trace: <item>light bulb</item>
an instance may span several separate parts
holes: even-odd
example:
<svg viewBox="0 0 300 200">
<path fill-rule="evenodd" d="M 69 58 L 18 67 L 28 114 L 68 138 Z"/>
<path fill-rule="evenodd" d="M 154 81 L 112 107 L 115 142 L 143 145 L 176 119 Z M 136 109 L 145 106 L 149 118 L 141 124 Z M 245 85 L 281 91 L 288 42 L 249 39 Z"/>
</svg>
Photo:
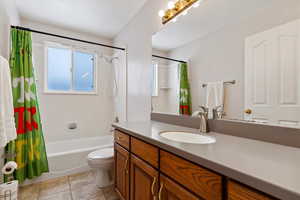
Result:
<svg viewBox="0 0 300 200">
<path fill-rule="evenodd" d="M 200 4 L 199 1 L 195 3 L 194 3 L 193 7 L 195 8 L 199 7 Z"/>
<path fill-rule="evenodd" d="M 160 10 L 159 12 L 159 16 L 162 17 L 165 15 L 165 11 L 164 10 Z"/>
<path fill-rule="evenodd" d="M 169 9 L 171 9 L 175 8 L 175 3 L 173 1 L 169 1 L 168 6 Z"/>
</svg>

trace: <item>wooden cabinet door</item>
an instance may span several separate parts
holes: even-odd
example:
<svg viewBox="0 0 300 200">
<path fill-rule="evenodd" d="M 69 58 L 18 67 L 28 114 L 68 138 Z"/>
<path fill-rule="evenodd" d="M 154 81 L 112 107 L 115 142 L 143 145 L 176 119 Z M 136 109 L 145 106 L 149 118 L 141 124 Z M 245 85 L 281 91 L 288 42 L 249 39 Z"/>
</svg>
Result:
<svg viewBox="0 0 300 200">
<path fill-rule="evenodd" d="M 200 198 L 191 193 L 185 189 L 181 186 L 174 182 L 168 178 L 162 175 L 160 175 L 160 181 L 159 198 L 157 199 L 162 200 L 200 200 Z"/>
<path fill-rule="evenodd" d="M 165 151 L 161 150 L 160 153 L 160 171 L 164 174 L 191 191 L 203 199 L 208 200 L 222 200 L 222 177 L 219 175 L 213 172 L 181 158 L 175 155 Z"/>
<path fill-rule="evenodd" d="M 228 200 L 276 200 L 275 198 L 268 196 L 259 192 L 255 190 L 242 185 L 233 181 L 229 181 L 228 184 Z"/>
<path fill-rule="evenodd" d="M 115 143 L 115 156 L 114 154 L 115 160 L 115 189 L 119 196 L 120 196 L 121 200 L 129 200 L 129 164 L 130 160 L 129 152 L 119 145 Z"/>
<path fill-rule="evenodd" d="M 131 196 L 131 200 L 153 200 L 157 199 L 158 185 L 158 175 L 159 175 L 158 171 L 145 162 L 135 156 L 131 155 L 131 167 L 130 176 Z"/>
</svg>

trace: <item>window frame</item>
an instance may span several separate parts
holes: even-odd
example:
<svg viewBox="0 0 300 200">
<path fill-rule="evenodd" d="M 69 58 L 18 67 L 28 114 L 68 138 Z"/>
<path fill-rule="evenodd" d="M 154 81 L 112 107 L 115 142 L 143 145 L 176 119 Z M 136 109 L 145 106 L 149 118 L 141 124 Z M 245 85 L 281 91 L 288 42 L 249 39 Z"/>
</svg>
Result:
<svg viewBox="0 0 300 200">
<path fill-rule="evenodd" d="M 98 54 L 94 51 L 72 46 L 73 45 L 67 45 L 59 43 L 50 42 L 46 42 L 45 44 L 44 53 L 45 57 L 44 64 L 45 67 L 44 72 L 44 91 L 42 91 L 46 94 L 56 94 L 75 95 L 98 95 L 98 66 L 97 68 L 98 62 Z M 49 90 L 48 87 L 48 48 L 66 49 L 71 51 L 71 88 L 69 91 L 57 90 Z M 90 54 L 94 56 L 93 69 L 93 84 L 94 88 L 93 91 L 78 91 L 73 89 L 74 85 L 74 72 L 75 74 L 74 65 L 74 52 L 85 53 Z"/>
</svg>

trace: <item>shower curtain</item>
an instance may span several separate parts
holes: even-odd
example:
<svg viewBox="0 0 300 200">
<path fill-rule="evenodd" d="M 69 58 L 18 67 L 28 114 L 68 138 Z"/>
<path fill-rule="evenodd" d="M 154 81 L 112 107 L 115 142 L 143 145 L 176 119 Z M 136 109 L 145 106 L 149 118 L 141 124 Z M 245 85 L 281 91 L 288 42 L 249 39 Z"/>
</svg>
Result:
<svg viewBox="0 0 300 200">
<path fill-rule="evenodd" d="M 179 71 L 180 83 L 179 100 L 180 100 L 179 105 L 179 113 L 183 115 L 191 115 L 191 100 L 190 87 L 188 77 L 188 68 L 186 63 L 182 63 L 180 64 L 179 65 Z"/>
<path fill-rule="evenodd" d="M 32 48 L 31 33 L 27 31 L 11 28 L 11 47 L 10 62 L 12 82 L 12 86 L 16 127 L 17 129 L 17 139 L 6 146 L 6 155 L 9 156 L 5 161 L 14 161 L 18 164 L 18 168 L 14 174 L 14 176 L 21 184 L 26 178 L 31 179 L 49 171 L 47 158 L 42 129 L 39 110 L 34 73 L 34 70 L 32 62 Z M 7 177 L 4 178 L 7 182 Z"/>
</svg>

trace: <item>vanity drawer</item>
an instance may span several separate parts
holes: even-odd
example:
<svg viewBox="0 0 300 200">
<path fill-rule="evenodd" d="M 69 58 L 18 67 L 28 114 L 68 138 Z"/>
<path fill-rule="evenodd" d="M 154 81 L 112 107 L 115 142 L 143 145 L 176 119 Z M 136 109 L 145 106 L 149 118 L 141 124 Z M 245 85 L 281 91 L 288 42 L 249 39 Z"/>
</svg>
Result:
<svg viewBox="0 0 300 200">
<path fill-rule="evenodd" d="M 163 175 L 160 175 L 160 191 L 159 196 L 160 194 L 162 198 L 160 199 L 169 200 L 174 200 L 172 199 L 181 200 L 201 200 L 201 199 L 185 189 L 181 186 L 170 179 Z"/>
<path fill-rule="evenodd" d="M 129 135 L 128 135 L 117 130 L 115 130 L 114 138 L 115 142 L 119 144 L 128 150 L 129 150 L 130 140 L 130 139 Z"/>
<path fill-rule="evenodd" d="M 263 194 L 247 187 L 233 181 L 229 181 L 228 184 L 228 200 L 275 200 L 275 198 L 270 197 Z"/>
<path fill-rule="evenodd" d="M 156 147 L 146 143 L 138 139 L 132 137 L 131 142 L 131 152 L 133 153 L 147 162 L 153 166 L 157 168 L 158 168 L 159 156 L 158 157 L 159 151 L 160 150 Z"/>
<path fill-rule="evenodd" d="M 172 154 L 161 150 L 160 153 L 160 168 L 163 173 L 167 175 L 193 192 L 201 197 L 206 200 L 222 200 L 222 177 L 210 171 L 192 163 L 176 156 Z"/>
</svg>

